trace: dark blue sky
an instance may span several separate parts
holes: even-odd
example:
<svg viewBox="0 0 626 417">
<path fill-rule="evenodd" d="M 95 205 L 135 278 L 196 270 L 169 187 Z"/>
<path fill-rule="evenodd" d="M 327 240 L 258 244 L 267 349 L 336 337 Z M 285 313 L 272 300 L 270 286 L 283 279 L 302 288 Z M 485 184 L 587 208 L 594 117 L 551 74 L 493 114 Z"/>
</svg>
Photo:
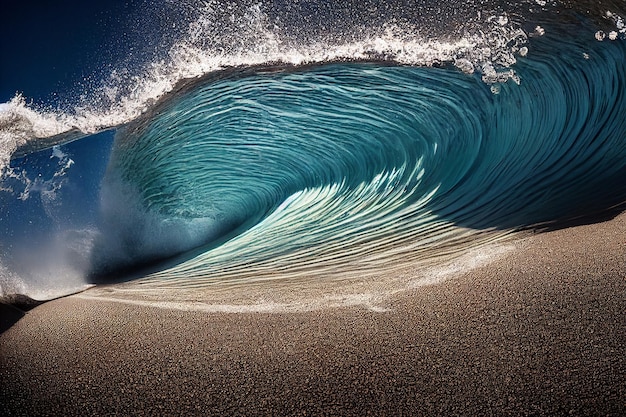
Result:
<svg viewBox="0 0 626 417">
<path fill-rule="evenodd" d="M 0 102 L 8 101 L 17 91 L 38 102 L 48 102 L 55 99 L 55 92 L 65 96 L 85 77 L 96 74 L 123 54 L 124 34 L 132 30 L 130 16 L 137 16 L 142 0 L 78 1 L 74 0 L 56 1 L 5 1 L 0 16 Z"/>
<path fill-rule="evenodd" d="M 144 0 L 68 1 L 18 1 L 4 1 L 0 15 L 0 102 L 7 102 L 18 92 L 37 103 L 54 105 L 64 100 L 71 101 L 75 94 L 85 90 L 83 78 L 90 77 L 99 80 L 102 76 L 108 74 L 116 62 L 128 54 L 129 43 L 136 40 L 143 27 L 135 24 L 142 15 Z M 0 218 L 6 219 L 0 225 L 0 237 L 7 239 L 12 236 L 26 236 L 56 227 L 62 223 L 74 224 L 91 222 L 97 213 L 99 184 L 105 169 L 113 133 L 105 131 L 100 138 L 92 138 L 88 141 L 76 141 L 63 149 L 75 163 L 65 177 L 68 181 L 57 194 L 60 205 L 55 206 L 55 220 L 49 217 L 36 193 L 24 202 L 17 200 L 13 194 L 0 194 Z M 51 158 L 49 149 L 14 163 L 33 175 L 41 172 L 43 180 L 48 180 L 58 168 L 58 160 Z"/>
</svg>

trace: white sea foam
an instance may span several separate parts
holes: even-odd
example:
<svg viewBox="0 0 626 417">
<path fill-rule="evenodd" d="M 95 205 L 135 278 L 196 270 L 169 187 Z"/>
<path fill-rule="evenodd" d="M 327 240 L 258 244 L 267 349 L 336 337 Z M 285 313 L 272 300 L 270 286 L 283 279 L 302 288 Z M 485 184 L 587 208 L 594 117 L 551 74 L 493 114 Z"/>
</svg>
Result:
<svg viewBox="0 0 626 417">
<path fill-rule="evenodd" d="M 20 146 L 35 138 L 44 138 L 56 135 L 67 131 L 72 128 L 72 118 L 68 115 L 62 112 L 57 112 L 36 110 L 31 106 L 27 105 L 25 98 L 18 93 L 13 99 L 6 103 L 0 103 L 0 168 L 7 166 L 12 153 Z"/>
</svg>

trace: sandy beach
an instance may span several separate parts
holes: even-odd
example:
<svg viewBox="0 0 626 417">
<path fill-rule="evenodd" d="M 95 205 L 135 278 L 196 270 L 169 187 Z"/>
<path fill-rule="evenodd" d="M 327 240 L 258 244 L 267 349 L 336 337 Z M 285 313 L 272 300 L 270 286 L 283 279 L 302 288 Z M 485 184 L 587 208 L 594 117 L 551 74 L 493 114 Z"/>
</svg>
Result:
<svg viewBox="0 0 626 417">
<path fill-rule="evenodd" d="M 626 415 L 626 214 L 612 220 L 534 235 L 515 242 L 516 249 L 497 260 L 434 285 L 421 286 L 391 296 L 379 312 L 361 307 L 323 308 L 303 312 L 231 313 L 176 310 L 71 296 L 41 305 L 22 315 L 15 311 L 9 328 L 0 335 L 0 415 L 508 415 Z M 8 322 L 9 309 L 2 310 Z"/>
</svg>

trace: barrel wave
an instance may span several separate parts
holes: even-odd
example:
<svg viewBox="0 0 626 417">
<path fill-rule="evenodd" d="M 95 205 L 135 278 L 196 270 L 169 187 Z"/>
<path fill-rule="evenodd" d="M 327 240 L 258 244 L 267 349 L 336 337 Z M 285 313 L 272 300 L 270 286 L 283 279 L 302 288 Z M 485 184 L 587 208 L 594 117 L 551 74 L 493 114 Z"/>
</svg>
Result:
<svg viewBox="0 0 626 417">
<path fill-rule="evenodd" d="M 586 60 L 580 51 L 570 51 L 567 59 L 581 61 L 580 72 L 571 77 L 569 69 L 551 65 L 551 56 L 518 65 L 518 75 L 529 82 L 503 84 L 498 95 L 480 80 L 452 69 L 429 69 L 374 64 L 335 64 L 302 70 L 279 69 L 236 72 L 186 88 L 152 114 L 119 133 L 103 192 L 116 205 L 105 210 L 107 224 L 117 224 L 104 235 L 97 265 L 132 265 L 200 247 L 187 260 L 154 275 L 167 277 L 169 285 L 202 285 L 204 279 L 255 279 L 280 270 L 283 278 L 292 274 L 323 275 L 343 269 L 362 274 L 422 258 L 445 255 L 481 240 L 474 235 L 490 229 L 485 237 L 494 238 L 505 231 L 592 213 L 622 202 L 625 195 L 626 154 L 623 85 L 622 51 L 611 48 L 597 50 Z M 109 244 L 122 246 L 111 253 Z"/>
<path fill-rule="evenodd" d="M 578 22 L 564 20 L 555 25 L 543 20 L 525 45 L 516 45 L 514 66 L 485 65 L 476 72 L 477 63 L 465 57 L 443 62 L 435 59 L 426 65 L 404 64 L 398 56 L 384 57 L 379 54 L 300 65 L 281 62 L 268 62 L 222 69 L 181 81 L 140 116 L 117 126 L 108 165 L 99 190 L 99 211 L 82 271 L 87 281 L 99 284 L 126 281 L 113 287 L 120 292 L 195 291 L 217 283 L 307 282 L 388 275 L 405 268 L 436 263 L 521 231 L 564 226 L 599 214 L 621 211 L 626 198 L 626 48 L 621 17 L 611 13 L 604 18 L 617 29 L 611 39 L 590 22 L 585 36 L 570 37 Z"/>
</svg>

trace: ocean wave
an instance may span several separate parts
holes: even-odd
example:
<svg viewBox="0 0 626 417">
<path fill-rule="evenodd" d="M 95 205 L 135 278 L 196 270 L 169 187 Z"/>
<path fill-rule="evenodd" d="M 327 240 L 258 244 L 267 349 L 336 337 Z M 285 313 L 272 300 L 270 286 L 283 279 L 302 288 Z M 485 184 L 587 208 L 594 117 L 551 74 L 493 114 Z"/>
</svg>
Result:
<svg viewBox="0 0 626 417">
<path fill-rule="evenodd" d="M 626 200 L 626 133 L 624 14 L 617 6 L 532 1 L 513 5 L 466 5 L 458 11 L 448 3 L 438 6 L 425 1 L 408 10 L 389 4 L 336 10 L 323 14 L 318 4 L 293 15 L 288 6 L 211 2 L 187 16 L 185 29 L 171 38 L 165 58 L 152 60 L 133 76 L 117 70 L 70 111 L 37 111 L 19 96 L 0 107 L 3 178 L 0 192 L 24 196 L 37 192 L 49 198 L 73 181 L 65 175 L 74 168 L 59 145 L 102 140 L 92 133 L 115 129 L 115 139 L 98 196 L 98 215 L 82 227 L 63 227 L 35 251 L 48 253 L 72 285 L 79 289 L 86 282 L 106 283 L 123 275 L 132 281 L 109 290 L 123 297 L 136 293 L 188 297 L 217 283 L 362 279 L 450 259 L 521 230 L 555 224 L 621 206 Z M 14 259 L 1 291 L 42 295 L 42 288 L 57 285 L 54 277 L 42 273 L 47 261 L 26 273 Z M 53 146 L 50 178 L 35 181 L 17 160 Z"/>
</svg>

